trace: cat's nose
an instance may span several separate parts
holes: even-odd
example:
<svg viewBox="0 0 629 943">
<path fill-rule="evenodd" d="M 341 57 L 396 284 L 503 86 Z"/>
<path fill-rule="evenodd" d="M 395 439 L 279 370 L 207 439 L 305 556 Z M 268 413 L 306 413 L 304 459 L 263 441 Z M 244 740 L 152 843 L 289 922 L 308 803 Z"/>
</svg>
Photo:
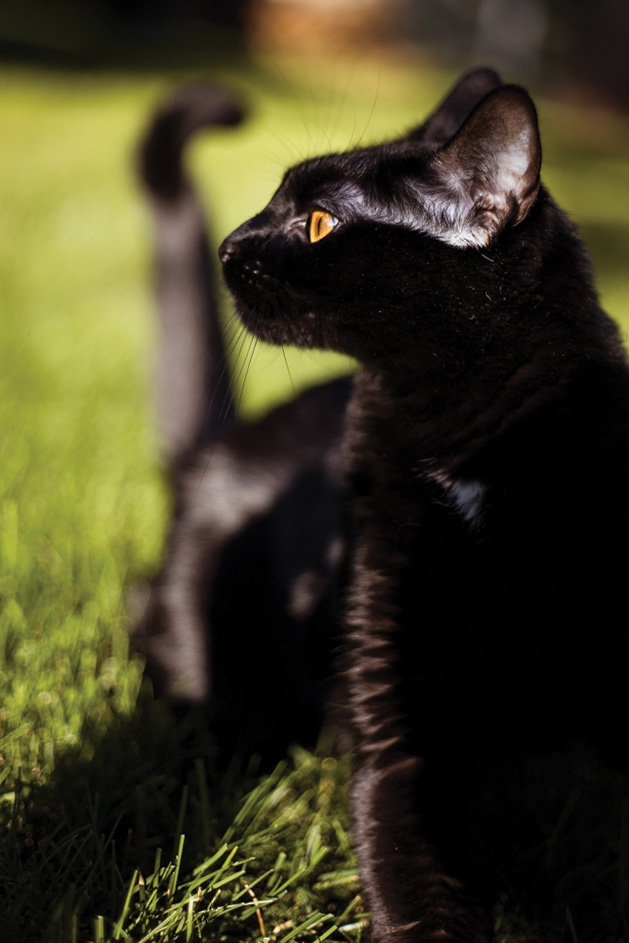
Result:
<svg viewBox="0 0 629 943">
<path fill-rule="evenodd" d="M 232 257 L 233 253 L 233 243 L 230 237 L 227 237 L 220 246 L 218 250 L 218 255 L 220 260 L 223 265 Z"/>
<path fill-rule="evenodd" d="M 250 228 L 250 221 L 247 221 L 229 234 L 223 241 L 219 247 L 218 254 L 221 263 L 224 264 L 234 256 L 237 252 L 238 246 L 243 237 L 247 235 Z"/>
<path fill-rule="evenodd" d="M 240 254 L 240 248 L 245 248 L 251 245 L 251 238 L 255 242 L 261 238 L 273 232 L 273 218 L 268 208 L 242 224 L 225 238 L 218 250 L 219 259 L 223 265 L 234 256 Z"/>
</svg>

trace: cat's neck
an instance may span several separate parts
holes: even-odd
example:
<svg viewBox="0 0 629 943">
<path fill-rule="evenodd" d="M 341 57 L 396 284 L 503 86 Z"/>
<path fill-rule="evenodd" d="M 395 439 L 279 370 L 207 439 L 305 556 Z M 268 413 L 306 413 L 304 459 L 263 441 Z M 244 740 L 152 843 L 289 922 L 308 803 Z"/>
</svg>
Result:
<svg viewBox="0 0 629 943">
<path fill-rule="evenodd" d="M 616 406 L 628 392 L 625 358 L 621 347 L 612 345 L 610 353 L 603 343 L 591 347 L 590 355 L 579 358 L 564 357 L 553 348 L 538 350 L 534 356 L 524 357 L 502 372 L 495 369 L 468 377 L 462 372 L 454 377 L 451 388 L 434 390 L 422 375 L 399 375 L 373 368 L 363 369 L 357 376 L 347 421 L 346 458 L 350 471 L 377 469 L 388 478 L 415 480 L 423 473 L 465 478 L 485 467 L 511 467 L 514 441 L 523 455 L 522 464 L 546 461 L 562 439 L 564 455 L 571 454 L 571 443 L 589 439 L 589 415 L 604 415 L 612 422 Z"/>
<path fill-rule="evenodd" d="M 470 464 L 480 452 L 504 442 L 506 449 L 514 430 L 557 428 L 557 435 L 571 435 L 570 425 L 593 404 L 605 414 L 612 408 L 614 376 L 625 389 L 627 373 L 626 358 L 617 327 L 600 309 L 587 262 L 570 222 L 543 190 L 526 231 L 507 233 L 492 257 L 469 251 L 456 259 L 458 278 L 450 282 L 444 265 L 446 290 L 439 300 L 444 307 L 408 313 L 410 328 L 404 335 L 406 342 L 390 354 L 377 351 L 358 376 L 349 420 L 351 455 L 370 454 L 376 462 L 379 455 L 396 452 L 400 469 L 407 461 L 412 467 L 459 468 Z"/>
</svg>

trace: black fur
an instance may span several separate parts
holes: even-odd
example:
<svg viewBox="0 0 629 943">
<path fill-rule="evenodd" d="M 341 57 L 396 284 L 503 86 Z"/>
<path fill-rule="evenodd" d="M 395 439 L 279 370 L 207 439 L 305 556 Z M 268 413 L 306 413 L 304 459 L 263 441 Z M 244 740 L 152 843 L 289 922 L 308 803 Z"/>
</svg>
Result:
<svg viewBox="0 0 629 943">
<path fill-rule="evenodd" d="M 549 750 L 585 737 L 606 758 L 625 764 L 624 553 L 628 517 L 629 373 L 617 329 L 599 307 L 587 258 L 573 227 L 539 182 L 541 154 L 535 109 L 527 93 L 482 69 L 467 76 L 427 123 L 396 142 L 308 161 L 289 171 L 268 207 L 225 240 L 219 254 L 240 318 L 256 335 L 271 342 L 336 350 L 354 356 L 361 365 L 350 392 L 345 381 L 313 390 L 251 428 L 239 426 L 195 455 L 178 480 L 178 506 L 165 565 L 141 631 L 145 652 L 166 693 L 193 701 L 211 696 L 219 725 L 249 733 L 294 736 L 314 730 L 320 717 L 334 650 L 345 726 L 353 748 L 352 804 L 361 874 L 376 940 L 484 940 L 487 927 L 465 888 L 476 882 L 465 839 L 470 789 L 489 755 L 521 746 Z M 306 221 L 313 210 L 329 211 L 339 223 L 321 242 L 308 242 Z M 254 681 L 272 671 L 261 710 Z M 294 711 L 286 718 L 287 688 L 292 688 Z M 284 690 L 276 703 L 271 690 L 279 677 Z"/>
</svg>

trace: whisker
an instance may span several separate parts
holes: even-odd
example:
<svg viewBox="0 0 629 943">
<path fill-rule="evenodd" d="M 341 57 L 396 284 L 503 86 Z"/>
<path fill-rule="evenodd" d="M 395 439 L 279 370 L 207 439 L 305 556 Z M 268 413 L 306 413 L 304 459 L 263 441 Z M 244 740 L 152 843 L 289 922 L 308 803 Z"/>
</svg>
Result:
<svg viewBox="0 0 629 943">
<path fill-rule="evenodd" d="M 247 376 L 249 372 L 253 355 L 257 345 L 257 340 L 243 328 L 241 335 L 239 348 L 237 356 L 237 364 L 233 379 L 234 395 L 237 401 L 236 407 L 239 411 L 242 400 L 242 393 Z"/>
<path fill-rule="evenodd" d="M 289 378 L 292 390 L 293 396 L 295 396 L 297 391 L 294 382 L 290 368 L 284 344 L 282 344 L 281 347 L 282 354 L 287 371 Z"/>
<path fill-rule="evenodd" d="M 259 342 L 256 337 L 251 337 L 252 343 L 249 349 L 249 353 L 245 371 L 240 388 L 238 397 L 237 408 L 238 412 L 240 412 L 246 383 L 253 360 Z"/>
<path fill-rule="evenodd" d="M 280 143 L 284 145 L 287 151 L 289 150 L 293 152 L 300 161 L 304 161 L 306 159 L 306 155 L 293 139 L 286 134 L 277 129 L 273 129 L 272 132 L 274 138 Z M 275 158 L 274 159 L 274 163 L 283 170 L 285 165 Z"/>
<path fill-rule="evenodd" d="M 362 132 L 356 143 L 355 148 L 359 148 L 366 134 L 374 114 L 376 106 L 378 101 L 381 81 L 382 64 L 380 60 L 379 64 L 377 84 L 371 108 Z"/>
</svg>

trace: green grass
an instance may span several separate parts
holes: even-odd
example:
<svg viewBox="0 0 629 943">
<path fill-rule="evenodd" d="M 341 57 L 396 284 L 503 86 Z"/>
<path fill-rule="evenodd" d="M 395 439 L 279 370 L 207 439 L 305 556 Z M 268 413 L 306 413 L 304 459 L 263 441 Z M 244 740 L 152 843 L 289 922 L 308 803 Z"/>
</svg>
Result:
<svg viewBox="0 0 629 943">
<path fill-rule="evenodd" d="M 348 771 L 322 748 L 317 757 L 299 752 L 270 778 L 230 779 L 217 783 L 211 743 L 199 717 L 177 722 L 142 686 L 142 662 L 129 650 L 127 592 L 157 566 L 170 506 L 160 475 L 152 418 L 150 366 L 154 334 L 150 280 L 150 228 L 131 170 L 133 149 L 151 104 L 175 80 L 127 74 L 74 75 L 5 68 L 0 72 L 0 325 L 0 938 L 4 943 L 224 939 L 358 939 L 364 932 L 363 911 L 349 839 L 343 785 Z M 324 85 L 304 68 L 294 83 L 281 72 L 225 73 L 251 105 L 252 119 L 243 129 L 201 137 L 189 156 L 209 205 L 217 239 L 265 204 L 286 166 L 307 154 L 395 133 L 415 122 L 446 88 L 446 77 L 432 72 L 338 64 Z M 600 272 L 603 300 L 626 329 L 629 325 L 629 127 L 615 118 L 543 103 L 547 182 L 583 228 Z M 251 415 L 323 374 L 346 367 L 338 358 L 289 353 L 290 375 L 280 352 L 259 348 L 242 394 L 242 409 Z M 496 939 L 519 940 L 527 929 L 506 905 L 496 915 Z M 261 678 L 261 686 L 281 684 L 281 678 Z"/>
</svg>

